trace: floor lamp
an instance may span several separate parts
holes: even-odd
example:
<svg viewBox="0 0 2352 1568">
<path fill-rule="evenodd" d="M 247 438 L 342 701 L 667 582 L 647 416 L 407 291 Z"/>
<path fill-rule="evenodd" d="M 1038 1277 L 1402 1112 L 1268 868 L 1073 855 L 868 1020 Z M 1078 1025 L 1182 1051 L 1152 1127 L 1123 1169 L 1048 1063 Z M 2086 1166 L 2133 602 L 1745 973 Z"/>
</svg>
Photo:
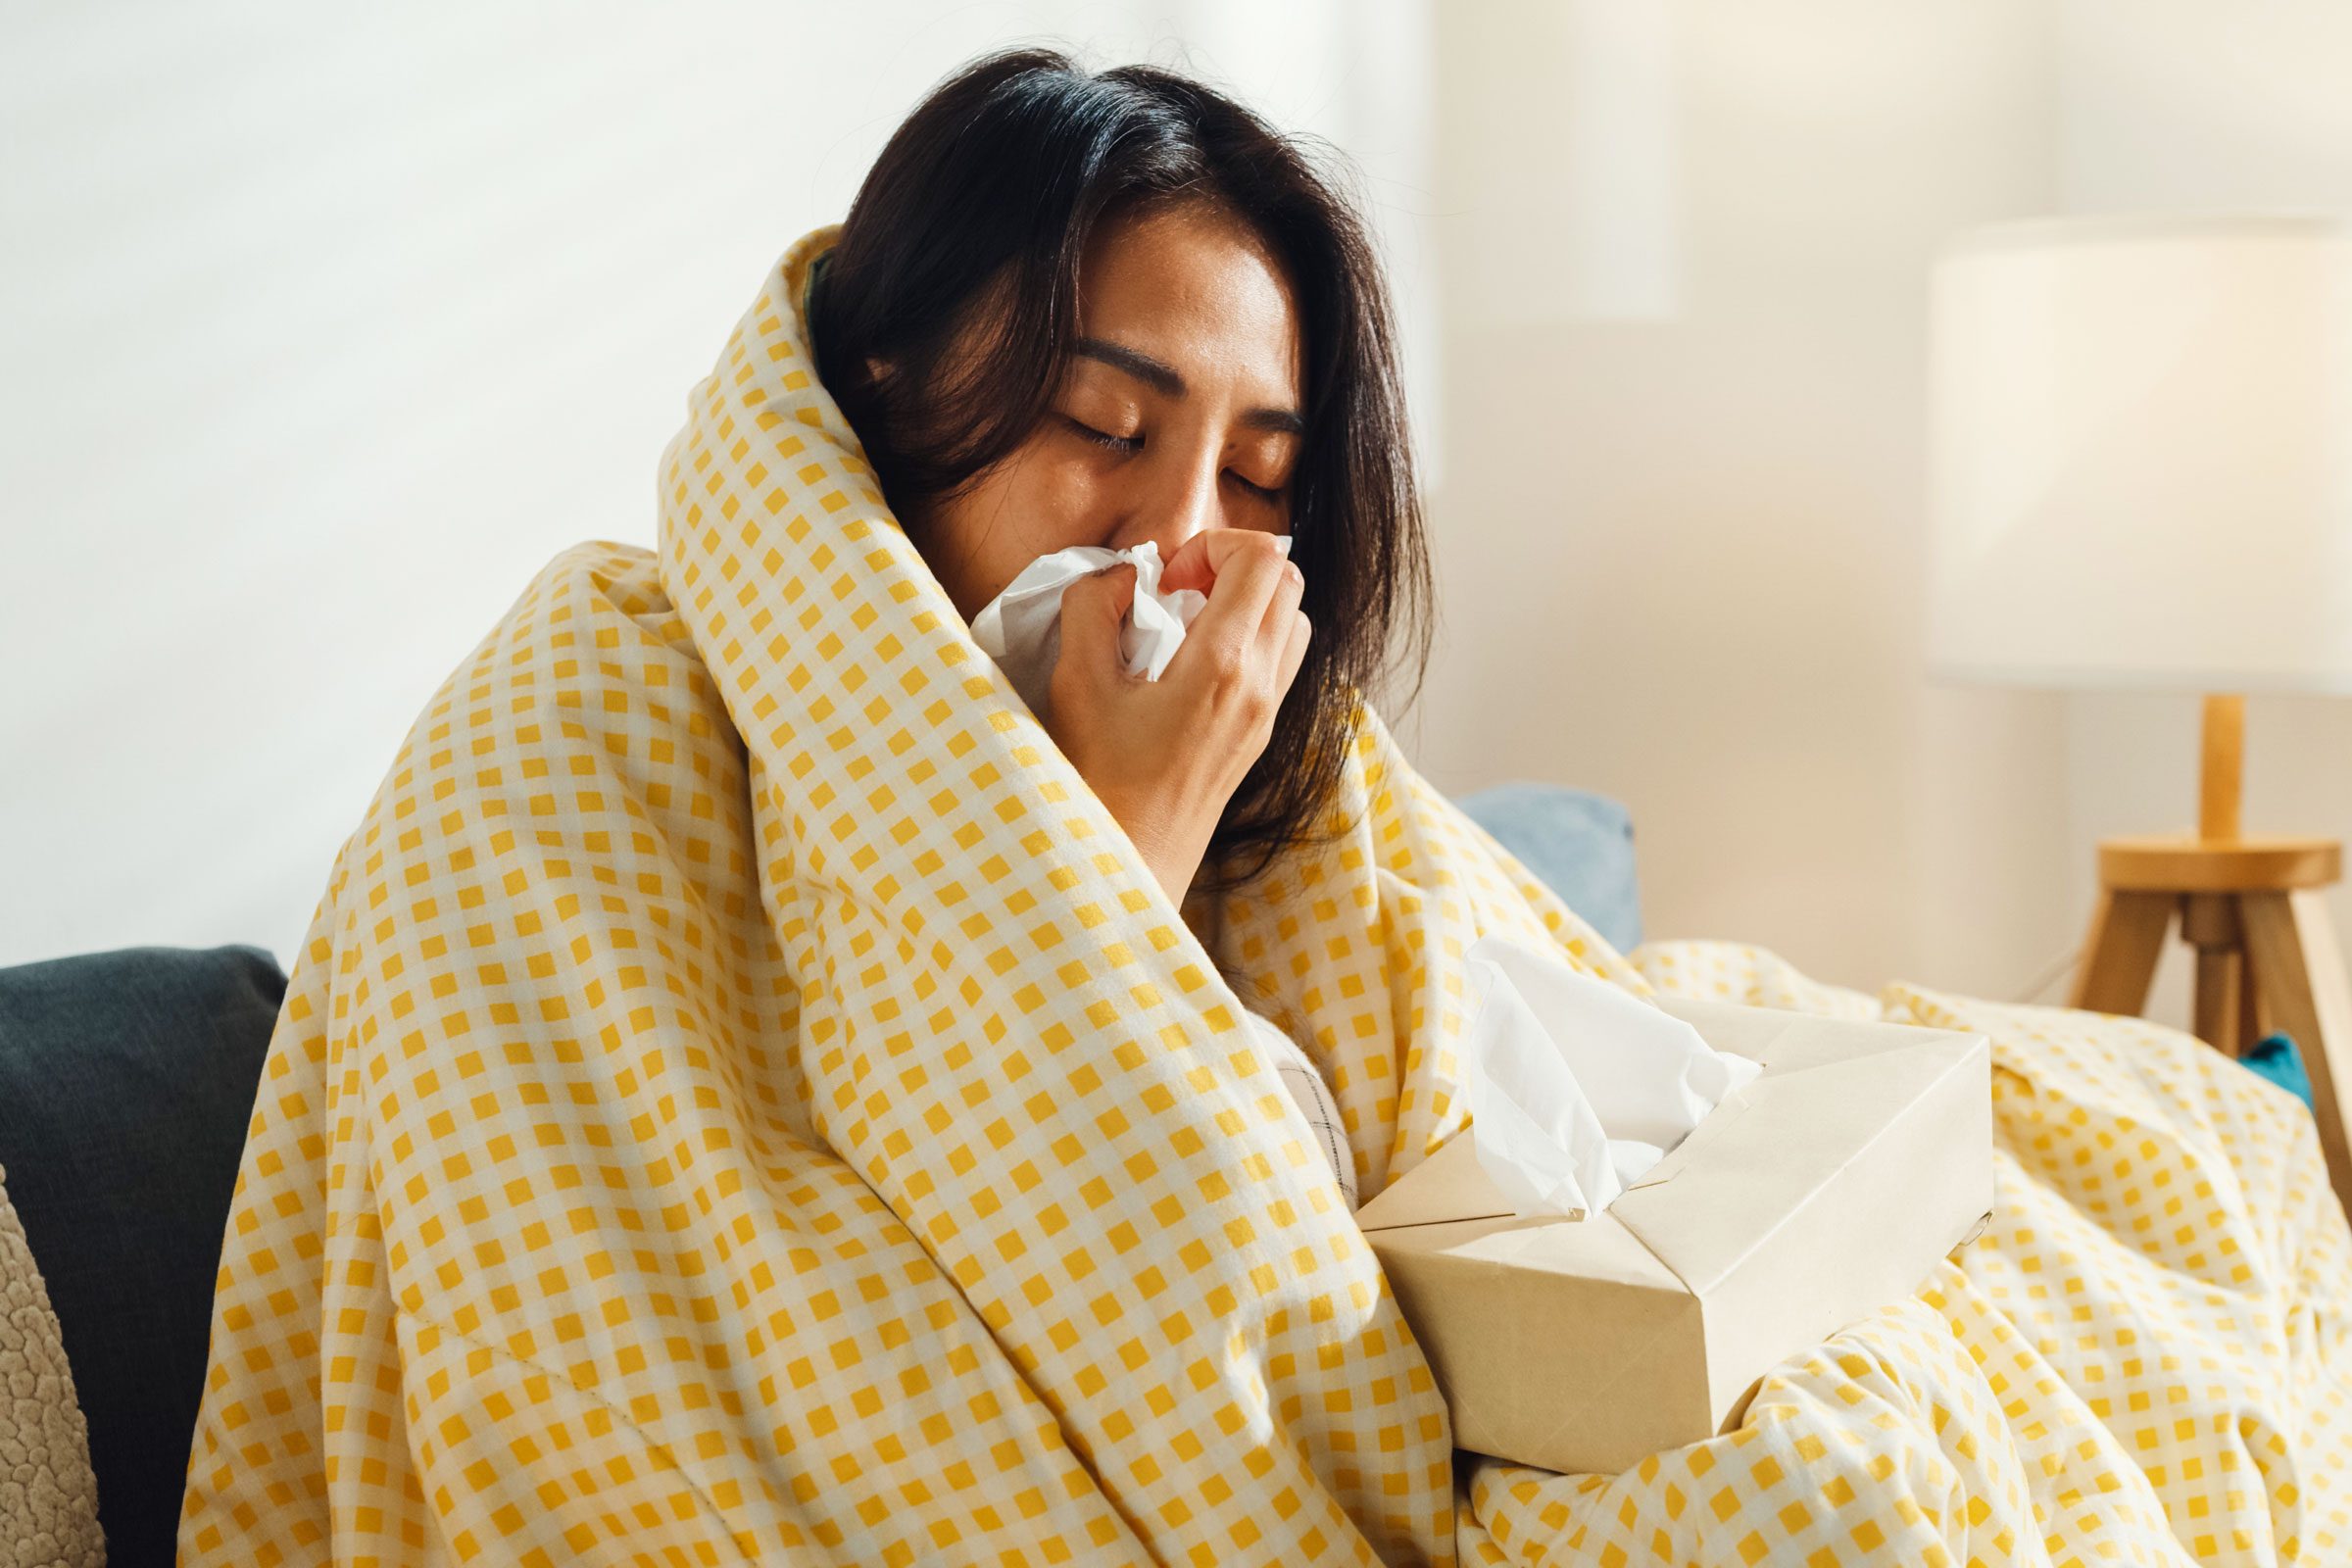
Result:
<svg viewBox="0 0 2352 1568">
<path fill-rule="evenodd" d="M 1948 244 L 1933 270 L 1930 316 L 1930 664 L 1941 675 L 2075 689 L 2142 688 L 2205 694 L 2197 832 L 2104 841 L 2098 849 L 2101 891 L 2071 1000 L 2093 1010 L 2138 1013 L 2173 924 L 2195 950 L 2195 1032 L 2233 1055 L 2274 1028 L 2289 1034 L 2305 1059 L 2332 1187 L 2352 1208 L 2352 986 L 2320 891 L 2341 875 L 2341 847 L 2332 839 L 2247 835 L 2239 823 L 2245 692 L 2352 693 L 2352 224 L 2322 216 L 2193 214 L 2037 220 L 1981 228 Z"/>
</svg>

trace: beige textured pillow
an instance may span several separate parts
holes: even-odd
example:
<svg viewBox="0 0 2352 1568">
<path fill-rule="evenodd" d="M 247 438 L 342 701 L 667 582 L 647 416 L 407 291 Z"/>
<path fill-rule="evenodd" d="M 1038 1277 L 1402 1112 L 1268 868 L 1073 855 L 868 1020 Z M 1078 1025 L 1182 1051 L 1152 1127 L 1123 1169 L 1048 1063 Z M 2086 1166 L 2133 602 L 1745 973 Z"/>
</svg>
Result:
<svg viewBox="0 0 2352 1568">
<path fill-rule="evenodd" d="M 86 1422 L 76 1400 L 57 1320 L 17 1214 L 6 1195 L 6 1170 L 0 1167 L 0 1568 L 105 1568 L 105 1548 L 96 1509 L 96 1482 L 88 1459 Z"/>
</svg>

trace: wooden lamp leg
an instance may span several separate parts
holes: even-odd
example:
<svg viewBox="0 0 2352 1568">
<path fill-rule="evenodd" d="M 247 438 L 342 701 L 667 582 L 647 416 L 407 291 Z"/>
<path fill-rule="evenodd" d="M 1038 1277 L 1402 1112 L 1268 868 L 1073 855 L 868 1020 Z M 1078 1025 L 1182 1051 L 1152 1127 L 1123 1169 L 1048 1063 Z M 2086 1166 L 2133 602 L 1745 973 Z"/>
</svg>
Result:
<svg viewBox="0 0 2352 1568">
<path fill-rule="evenodd" d="M 2234 895 L 2194 893 L 2182 902 L 2181 935 L 2195 949 L 2194 1003 L 2194 1034 L 2228 1055 L 2240 1056 L 2253 1042 L 2240 1037 L 2244 968 L 2239 917 Z"/>
<path fill-rule="evenodd" d="M 2295 1041 L 2314 1090 L 2316 1119 L 2332 1186 L 2340 1198 L 2352 1204 L 2352 1147 L 2347 1140 L 2347 1123 L 2352 1120 L 2352 1087 L 2334 1071 L 2352 1053 L 2352 989 L 2322 892 L 2308 889 L 2249 893 L 2240 897 L 2248 961 L 2271 1022 Z"/>
<path fill-rule="evenodd" d="M 2238 1054 L 2242 1056 L 2257 1044 L 2273 1032 L 2275 1026 L 2269 1021 L 2250 952 L 2241 956 L 2238 991 L 2239 1011 L 2237 1027 Z"/>
<path fill-rule="evenodd" d="M 2069 1002 L 2076 1008 L 2133 1015 L 2143 1008 L 2174 910 L 2180 910 L 2182 935 L 2196 950 L 2195 1033 L 2234 1056 L 2275 1029 L 2291 1037 L 2302 1054 L 2313 1089 L 2315 1118 L 2331 1187 L 2348 1211 L 2352 1211 L 2352 986 L 2320 891 L 2342 878 L 2341 844 L 2317 838 L 2241 834 L 2243 697 L 2214 694 L 2204 701 L 2198 835 L 2107 839 L 2099 847 L 2101 894 Z"/>
<path fill-rule="evenodd" d="M 2144 1007 L 2178 899 L 2173 894 L 2102 889 L 2068 1004 L 2074 1007 L 2108 1013 L 2136 1014 Z"/>
</svg>

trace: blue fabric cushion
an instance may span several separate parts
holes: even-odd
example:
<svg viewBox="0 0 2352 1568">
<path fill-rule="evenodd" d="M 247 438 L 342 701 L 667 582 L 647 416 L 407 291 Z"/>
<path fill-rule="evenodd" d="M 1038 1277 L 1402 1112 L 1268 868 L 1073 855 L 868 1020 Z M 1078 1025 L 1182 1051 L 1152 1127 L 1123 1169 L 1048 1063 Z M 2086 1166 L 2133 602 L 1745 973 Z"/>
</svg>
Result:
<svg viewBox="0 0 2352 1568">
<path fill-rule="evenodd" d="M 1512 781 L 1460 798 L 1461 808 L 1621 953 L 1633 949 L 1642 941 L 1632 824 L 1627 808 L 1609 797 L 1561 785 Z"/>
<path fill-rule="evenodd" d="M 2314 1093 L 2306 1068 L 2291 1038 L 2283 1033 L 2273 1033 L 2246 1051 L 2239 1059 L 2243 1065 L 2300 1098 L 2308 1108 L 2314 1106 Z"/>
<path fill-rule="evenodd" d="M 207 1360 L 215 1282 L 231 1197 L 265 1056 L 287 983 L 272 955 L 255 946 L 213 949 L 133 948 L 0 968 L 0 1165 L 56 1312 L 88 1435 L 111 1568 L 172 1564 L 179 1505 Z"/>
</svg>

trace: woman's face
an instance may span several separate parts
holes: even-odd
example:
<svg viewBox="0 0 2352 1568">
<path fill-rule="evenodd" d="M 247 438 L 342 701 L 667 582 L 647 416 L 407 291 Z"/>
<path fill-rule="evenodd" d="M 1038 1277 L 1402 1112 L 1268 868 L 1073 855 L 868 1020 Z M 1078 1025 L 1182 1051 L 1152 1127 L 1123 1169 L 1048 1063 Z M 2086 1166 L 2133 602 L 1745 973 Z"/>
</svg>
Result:
<svg viewBox="0 0 2352 1568">
<path fill-rule="evenodd" d="M 1163 562 L 1196 533 L 1220 526 L 1289 532 L 1289 494 L 1302 437 L 1299 333 L 1290 285 L 1254 234 L 1229 216 L 1200 206 L 1148 211 L 1099 226 L 1083 258 L 1077 345 L 1046 416 L 1023 444 L 960 495 L 933 508 L 914 532 L 929 564 L 968 621 L 1034 559 L 1077 544 L 1124 550 L 1153 540 Z"/>
</svg>

